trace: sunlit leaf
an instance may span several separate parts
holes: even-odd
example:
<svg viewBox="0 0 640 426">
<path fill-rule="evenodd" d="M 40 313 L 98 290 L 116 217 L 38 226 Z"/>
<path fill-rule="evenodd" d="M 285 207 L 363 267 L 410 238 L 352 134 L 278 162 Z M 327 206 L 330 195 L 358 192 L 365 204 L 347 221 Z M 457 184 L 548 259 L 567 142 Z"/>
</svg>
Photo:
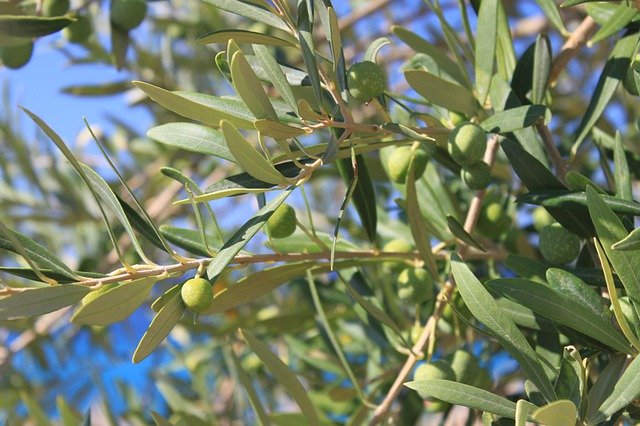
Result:
<svg viewBox="0 0 640 426">
<path fill-rule="evenodd" d="M 81 300 L 90 290 L 85 286 L 73 284 L 68 284 L 64 285 L 53 285 L 46 287 L 25 290 L 0 299 L 0 320 L 23 318 L 27 318 L 44 314 L 56 311 L 64 307 L 72 305 Z"/>
</svg>

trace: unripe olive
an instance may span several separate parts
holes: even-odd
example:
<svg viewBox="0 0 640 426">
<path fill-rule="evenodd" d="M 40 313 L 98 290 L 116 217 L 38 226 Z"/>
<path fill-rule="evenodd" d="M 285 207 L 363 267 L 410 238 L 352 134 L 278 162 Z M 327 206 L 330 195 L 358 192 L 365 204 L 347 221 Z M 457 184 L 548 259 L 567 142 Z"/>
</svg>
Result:
<svg viewBox="0 0 640 426">
<path fill-rule="evenodd" d="M 85 15 L 78 15 L 76 21 L 71 24 L 67 27 L 63 29 L 62 34 L 69 42 L 76 43 L 83 43 L 89 38 L 93 31 L 92 23 L 89 17 Z"/>
<path fill-rule="evenodd" d="M 414 164 L 414 171 L 416 179 L 420 178 L 425 172 L 429 159 L 427 154 L 424 150 L 420 149 L 412 151 L 411 147 L 403 146 L 395 149 L 389 157 L 387 162 L 390 178 L 396 183 L 402 184 L 406 182 L 407 177 L 412 157 Z"/>
<path fill-rule="evenodd" d="M 56 16 L 60 16 L 65 14 L 69 11 L 70 4 L 69 0 L 44 0 L 42 6 L 42 12 L 44 16 L 52 17 Z"/>
<path fill-rule="evenodd" d="M 433 297 L 433 279 L 428 271 L 421 268 L 409 268 L 403 270 L 398 277 L 398 295 L 400 299 L 408 303 L 416 304 L 420 304 Z"/>
<path fill-rule="evenodd" d="M 455 373 L 456 381 L 460 383 L 472 385 L 475 381 L 478 368 L 478 359 L 471 353 L 465 350 L 459 349 L 454 352 L 450 357 L 450 366 Z"/>
<path fill-rule="evenodd" d="M 496 238 L 498 237 L 508 230 L 511 225 L 511 219 L 504 207 L 503 203 L 499 202 L 491 202 L 484 206 L 479 217 L 477 227 L 478 231 L 489 238 Z"/>
<path fill-rule="evenodd" d="M 287 204 L 283 204 L 275 210 L 269 218 L 266 223 L 269 234 L 271 237 L 276 239 L 288 237 L 293 234 L 297 226 L 296 213 L 294 209 Z"/>
<path fill-rule="evenodd" d="M 386 243 L 381 250 L 385 252 L 398 253 L 408 253 L 414 250 L 413 246 L 405 239 L 399 238 L 395 238 Z"/>
<path fill-rule="evenodd" d="M 540 206 L 534 209 L 532 213 L 532 218 L 534 229 L 539 232 L 545 227 L 554 223 L 555 222 L 554 218 L 550 215 L 544 207 Z"/>
<path fill-rule="evenodd" d="M 480 160 L 462 168 L 461 171 L 461 178 L 468 188 L 474 190 L 483 190 L 488 186 L 491 180 L 491 168 L 485 161 Z"/>
<path fill-rule="evenodd" d="M 451 122 L 454 126 L 457 126 L 462 123 L 468 120 L 467 116 L 462 113 L 455 111 L 451 111 L 450 110 L 449 115 Z"/>
<path fill-rule="evenodd" d="M 581 246 L 579 237 L 564 228 L 558 223 L 544 227 L 539 234 L 539 247 L 544 259 L 553 264 L 561 264 L 568 263 L 576 259 L 579 255 Z"/>
<path fill-rule="evenodd" d="M 477 372 L 473 386 L 485 390 L 490 391 L 493 387 L 493 380 L 489 372 L 485 368 L 480 368 Z"/>
<path fill-rule="evenodd" d="M 448 140 L 448 150 L 452 158 L 461 166 L 466 166 L 482 159 L 484 155 L 487 146 L 486 135 L 484 129 L 476 124 L 469 122 L 464 122 L 455 127 L 450 134 Z"/>
<path fill-rule="evenodd" d="M 347 72 L 347 83 L 351 96 L 356 99 L 363 102 L 367 102 L 374 98 L 382 95 L 386 88 L 386 78 L 383 71 L 375 62 L 369 61 L 363 61 L 352 65 Z"/>
<path fill-rule="evenodd" d="M 181 288 L 181 297 L 184 304 L 188 309 L 195 313 L 200 313 L 206 311 L 211 305 L 214 296 L 212 284 L 204 278 L 193 278 L 186 281 Z"/>
<path fill-rule="evenodd" d="M 623 80 L 623 86 L 628 93 L 634 96 L 640 96 L 640 62 L 634 61 L 631 65 L 627 70 Z"/>
<path fill-rule="evenodd" d="M 456 381 L 456 376 L 454 371 L 451 367 L 445 360 L 441 359 L 430 363 L 422 363 L 415 369 L 413 377 L 414 381 L 431 380 L 443 380 Z"/>
<path fill-rule="evenodd" d="M 113 0 L 111 4 L 110 18 L 113 25 L 124 31 L 129 31 L 139 26 L 144 19 L 147 11 L 147 5 L 145 1 L 141 0 Z"/>
<path fill-rule="evenodd" d="M 0 60 L 5 67 L 12 69 L 19 69 L 28 63 L 33 53 L 33 42 L 29 42 L 25 44 L 1 47 L 0 50 Z"/>
</svg>

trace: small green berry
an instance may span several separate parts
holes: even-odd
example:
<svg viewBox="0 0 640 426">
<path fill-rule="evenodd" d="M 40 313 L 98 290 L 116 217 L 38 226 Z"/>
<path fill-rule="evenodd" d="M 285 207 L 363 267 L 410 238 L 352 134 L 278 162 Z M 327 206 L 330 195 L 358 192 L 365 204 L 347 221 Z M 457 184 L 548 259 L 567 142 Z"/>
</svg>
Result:
<svg viewBox="0 0 640 426">
<path fill-rule="evenodd" d="M 76 21 L 71 24 L 67 27 L 63 29 L 62 34 L 69 42 L 76 43 L 83 43 L 89 38 L 93 31 L 92 23 L 89 17 L 84 15 L 78 15 Z"/>
<path fill-rule="evenodd" d="M 26 65 L 31 58 L 33 51 L 33 42 L 29 42 L 24 44 L 1 47 L 0 50 L 0 60 L 5 67 L 12 69 L 18 69 Z"/>
<path fill-rule="evenodd" d="M 147 5 L 145 1 L 141 0 L 113 0 L 111 4 L 110 18 L 113 25 L 124 31 L 129 31 L 139 26 L 145 18 L 147 10 Z"/>
<path fill-rule="evenodd" d="M 374 98 L 382 95 L 386 88 L 386 78 L 383 71 L 375 62 L 369 61 L 363 61 L 352 65 L 347 72 L 347 83 L 351 96 L 356 99 L 363 102 L 367 102 Z"/>
<path fill-rule="evenodd" d="M 478 221 L 477 228 L 480 233 L 490 238 L 496 238 L 500 236 L 510 228 L 512 221 L 505 208 L 502 202 L 489 202 L 482 210 Z"/>
<path fill-rule="evenodd" d="M 210 307 L 214 297 L 213 288 L 209 281 L 203 278 L 193 278 L 186 281 L 181 288 L 181 297 L 184 304 L 188 309 L 195 313 L 200 313 L 205 311 Z"/>
<path fill-rule="evenodd" d="M 472 385 L 476 380 L 476 374 L 479 367 L 478 364 L 478 360 L 471 352 L 460 349 L 454 352 L 450 357 L 450 364 L 452 369 L 455 373 L 456 381 L 460 383 Z"/>
<path fill-rule="evenodd" d="M 412 157 L 415 164 L 414 167 L 415 178 L 418 179 L 425 173 L 429 158 L 425 150 L 419 149 L 412 151 L 411 147 L 403 146 L 395 149 L 389 157 L 387 162 L 389 174 L 394 183 L 405 184 Z"/>
<path fill-rule="evenodd" d="M 535 230 L 539 232 L 545 227 L 554 223 L 555 221 L 554 219 L 548 212 L 545 207 L 539 206 L 533 210 L 532 215 L 532 219 L 533 225 Z"/>
<path fill-rule="evenodd" d="M 451 111 L 450 110 L 449 115 L 451 122 L 454 126 L 457 126 L 464 122 L 468 120 L 467 116 L 462 113 L 455 111 Z"/>
<path fill-rule="evenodd" d="M 433 279 L 429 273 L 425 269 L 419 268 L 408 268 L 410 269 L 405 269 L 398 275 L 398 294 L 401 300 L 414 304 L 420 304 L 432 298 L 434 294 L 433 285 L 434 284 Z"/>
<path fill-rule="evenodd" d="M 491 168 L 485 161 L 478 161 L 466 166 L 461 169 L 461 178 L 468 188 L 474 190 L 483 190 L 488 186 L 491 180 Z"/>
<path fill-rule="evenodd" d="M 70 4 L 69 0 L 44 0 L 42 6 L 42 12 L 44 16 L 51 17 L 60 16 L 65 14 L 69 11 Z"/>
<path fill-rule="evenodd" d="M 456 376 L 454 371 L 451 367 L 445 360 L 441 359 L 430 363 L 422 363 L 414 371 L 413 379 L 417 381 L 428 380 L 443 380 L 456 381 Z"/>
<path fill-rule="evenodd" d="M 628 93 L 634 96 L 640 96 L 640 62 L 635 60 L 627 70 L 625 76 L 623 80 L 623 86 Z"/>
<path fill-rule="evenodd" d="M 448 140 L 448 150 L 452 158 L 460 165 L 464 167 L 482 159 L 484 155 L 487 146 L 486 135 L 484 129 L 476 124 L 469 122 L 464 122 L 455 127 L 450 134 Z"/>
<path fill-rule="evenodd" d="M 297 227 L 296 212 L 292 207 L 286 204 L 283 204 L 277 208 L 269 218 L 266 223 L 269 234 L 271 237 L 276 239 L 288 237 L 293 234 Z"/>
<path fill-rule="evenodd" d="M 562 264 L 571 262 L 577 258 L 580 252 L 581 245 L 579 237 L 564 228 L 558 223 L 544 227 L 539 234 L 539 247 L 544 259 L 553 264 Z"/>
</svg>

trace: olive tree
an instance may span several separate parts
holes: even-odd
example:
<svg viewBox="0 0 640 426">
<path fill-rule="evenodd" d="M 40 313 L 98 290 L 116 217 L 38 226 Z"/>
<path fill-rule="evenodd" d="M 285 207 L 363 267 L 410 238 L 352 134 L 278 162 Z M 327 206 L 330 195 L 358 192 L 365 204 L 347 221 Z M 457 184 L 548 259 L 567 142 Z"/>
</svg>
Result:
<svg viewBox="0 0 640 426">
<path fill-rule="evenodd" d="M 130 92 L 133 107 L 151 110 L 157 123 L 142 136 L 114 116 L 116 131 L 105 135 L 86 123 L 94 156 L 70 146 L 56 133 L 56 123 L 34 113 L 38 105 L 6 106 L 0 132 L 6 156 L 0 159 L 2 174 L 0 320 L 8 342 L 0 357 L 3 408 L 6 421 L 75 424 L 83 418 L 70 401 L 59 397 L 54 411 L 50 393 L 33 385 L 12 360 L 20 353 L 32 353 L 48 369 L 42 342 L 62 328 L 68 341 L 89 332 L 94 350 L 109 352 L 109 342 L 119 339 L 116 324 L 145 321 L 145 328 L 126 349 L 135 365 L 163 350 L 172 360 L 149 374 L 167 403 L 161 413 L 139 402 L 141 396 L 125 386 L 126 408 L 117 412 L 110 400 L 115 393 L 102 390 L 103 413 L 87 412 L 85 420 L 166 424 L 256 423 L 265 424 L 415 424 L 426 418 L 454 424 L 589 425 L 636 421 L 640 394 L 640 236 L 633 224 L 640 208 L 633 196 L 640 170 L 638 111 L 640 72 L 636 60 L 640 14 L 637 2 L 471 0 L 454 2 L 424 0 L 406 19 L 393 1 L 378 1 L 339 15 L 329 0 L 271 1 L 208 0 L 174 4 L 149 15 L 148 31 L 169 47 L 159 50 L 135 37 L 149 7 L 142 0 L 112 0 L 109 5 L 88 2 L 71 9 L 67 0 L 0 3 L 0 59 L 7 68 L 19 68 L 29 61 L 34 41 L 58 31 L 84 51 L 83 58 L 61 46 L 72 63 L 109 63 L 132 72 L 138 80 L 67 87 L 66 92 L 80 97 Z M 22 135 L 16 117 L 27 117 L 41 132 L 34 142 Z M 363 23 L 374 29 L 376 7 L 395 23 L 376 32 L 356 28 Z M 109 43 L 91 23 L 109 16 Z M 35 168 L 34 152 L 49 158 L 47 167 Z"/>
</svg>

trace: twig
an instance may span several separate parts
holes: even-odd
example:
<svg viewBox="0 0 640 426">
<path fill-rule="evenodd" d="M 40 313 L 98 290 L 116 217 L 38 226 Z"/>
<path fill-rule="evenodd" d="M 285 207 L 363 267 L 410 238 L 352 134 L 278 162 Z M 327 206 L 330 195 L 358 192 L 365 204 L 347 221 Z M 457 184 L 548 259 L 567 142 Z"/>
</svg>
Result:
<svg viewBox="0 0 640 426">
<path fill-rule="evenodd" d="M 553 141 L 553 137 L 548 127 L 544 123 L 542 119 L 539 119 L 535 124 L 537 130 L 542 139 L 544 144 L 555 167 L 555 174 L 562 183 L 566 183 L 566 175 L 567 171 L 565 163 L 556 145 Z"/>
<path fill-rule="evenodd" d="M 369 424 L 374 425 L 378 424 L 386 415 L 391 406 L 399 394 L 405 381 L 419 358 L 425 345 L 429 339 L 443 311 L 455 288 L 455 281 L 450 277 L 438 294 L 434 311 L 427 321 L 422 331 L 395 380 L 384 399 L 378 406 L 374 412 L 374 415 Z M 466 231 L 471 233 L 475 227 L 482 207 L 486 191 L 482 190 L 477 192 L 472 200 L 463 226 Z M 497 134 L 490 139 L 484 158 L 487 163 L 491 165 L 493 162 L 499 146 Z M 461 243 L 459 252 L 461 257 L 468 259 L 468 253 L 469 247 L 465 242 Z"/>
<path fill-rule="evenodd" d="M 567 40 L 562 47 L 560 52 L 554 59 L 549 77 L 549 86 L 554 87 L 560 74 L 572 58 L 578 54 L 580 48 L 586 44 L 596 28 L 596 22 L 589 16 L 587 16 L 576 29 Z"/>
</svg>

